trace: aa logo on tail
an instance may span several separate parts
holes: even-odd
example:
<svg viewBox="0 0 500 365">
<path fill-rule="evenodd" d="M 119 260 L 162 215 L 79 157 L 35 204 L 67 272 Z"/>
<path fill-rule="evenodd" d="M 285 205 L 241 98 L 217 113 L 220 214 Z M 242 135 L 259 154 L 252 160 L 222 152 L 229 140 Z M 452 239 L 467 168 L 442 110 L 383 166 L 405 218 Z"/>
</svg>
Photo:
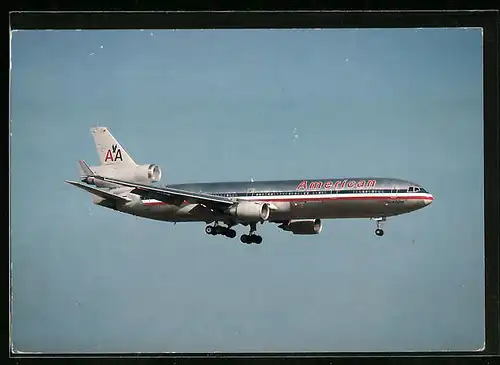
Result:
<svg viewBox="0 0 500 365">
<path fill-rule="evenodd" d="M 117 144 L 113 144 L 111 149 L 108 149 L 105 157 L 105 161 L 106 163 L 109 159 L 110 160 L 113 162 L 117 161 L 118 160 L 123 161 L 122 156 L 121 149 L 118 148 Z"/>
</svg>

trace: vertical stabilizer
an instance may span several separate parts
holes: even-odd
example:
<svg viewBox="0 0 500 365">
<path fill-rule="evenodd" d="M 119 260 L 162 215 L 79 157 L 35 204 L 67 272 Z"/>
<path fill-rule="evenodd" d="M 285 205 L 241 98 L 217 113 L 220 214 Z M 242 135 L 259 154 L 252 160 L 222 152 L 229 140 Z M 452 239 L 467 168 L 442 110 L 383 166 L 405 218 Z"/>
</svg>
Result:
<svg viewBox="0 0 500 365">
<path fill-rule="evenodd" d="M 127 152 L 113 136 L 109 131 L 107 127 L 96 127 L 91 129 L 91 130 L 99 157 L 101 165 L 123 164 L 124 165 L 137 165 Z"/>
</svg>

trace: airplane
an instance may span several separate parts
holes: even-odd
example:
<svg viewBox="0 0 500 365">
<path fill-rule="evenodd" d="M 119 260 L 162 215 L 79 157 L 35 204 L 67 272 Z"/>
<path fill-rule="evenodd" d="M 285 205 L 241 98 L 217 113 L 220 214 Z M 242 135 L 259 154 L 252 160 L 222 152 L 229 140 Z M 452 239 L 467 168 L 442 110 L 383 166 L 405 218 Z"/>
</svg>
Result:
<svg viewBox="0 0 500 365">
<path fill-rule="evenodd" d="M 100 161 L 99 166 L 90 166 L 80 159 L 81 181 L 64 181 L 92 194 L 94 204 L 132 215 L 166 222 L 206 222 L 205 232 L 209 235 L 223 235 L 233 239 L 237 232 L 232 228 L 238 225 L 249 226 L 249 233 L 240 236 L 241 243 L 260 244 L 263 238 L 256 234 L 258 224 L 270 223 L 277 224 L 278 228 L 296 235 L 316 235 L 322 232 L 322 219 L 351 218 L 369 218 L 376 222 L 375 235 L 380 236 L 385 235 L 381 225 L 390 217 L 412 212 L 427 206 L 435 199 L 422 185 L 401 179 L 377 177 L 363 177 L 262 181 L 216 182 L 173 184 L 161 186 L 157 184 L 161 178 L 161 168 L 155 164 L 138 165 L 105 126 L 91 129 Z"/>
</svg>

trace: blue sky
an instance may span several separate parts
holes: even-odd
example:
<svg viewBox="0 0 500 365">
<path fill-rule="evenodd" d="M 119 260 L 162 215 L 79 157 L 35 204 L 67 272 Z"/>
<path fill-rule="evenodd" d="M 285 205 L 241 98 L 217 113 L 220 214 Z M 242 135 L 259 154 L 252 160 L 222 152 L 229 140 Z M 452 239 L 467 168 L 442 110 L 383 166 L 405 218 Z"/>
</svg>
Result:
<svg viewBox="0 0 500 365">
<path fill-rule="evenodd" d="M 26 31 L 12 33 L 11 141 L 11 183 L 12 337 L 15 350 L 31 352 L 130 352 L 393 351 L 470 350 L 482 348 L 484 341 L 482 34 L 480 29 L 348 29 L 344 30 Z M 78 179 L 77 159 L 99 163 L 89 129 L 96 125 L 107 126 L 138 163 L 158 163 L 163 169 L 162 183 L 238 180 L 321 178 L 370 175 L 402 178 L 420 183 L 436 197 L 433 204 L 414 213 L 387 220 L 384 237 L 374 236 L 375 223 L 368 220 L 325 220 L 322 234 L 315 236 L 294 236 L 270 224 L 258 228 L 265 241 L 259 246 L 204 234 L 204 223 L 176 224 L 152 221 L 93 206 L 88 194 L 64 183 L 66 179 Z"/>
</svg>

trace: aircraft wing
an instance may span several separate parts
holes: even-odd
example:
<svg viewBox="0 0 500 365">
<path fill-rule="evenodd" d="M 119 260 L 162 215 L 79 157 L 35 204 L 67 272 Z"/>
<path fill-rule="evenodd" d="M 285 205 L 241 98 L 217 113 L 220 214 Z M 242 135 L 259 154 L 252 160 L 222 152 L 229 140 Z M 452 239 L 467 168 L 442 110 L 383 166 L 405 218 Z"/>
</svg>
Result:
<svg viewBox="0 0 500 365">
<path fill-rule="evenodd" d="M 166 187 L 159 187 L 110 178 L 101 176 L 94 176 L 94 179 L 98 179 L 115 184 L 117 184 L 128 187 L 134 188 L 131 192 L 145 197 L 155 199 L 166 202 L 180 205 L 183 201 L 187 201 L 190 203 L 196 203 L 204 205 L 211 208 L 223 207 L 224 208 L 232 205 L 236 202 L 228 198 L 209 194 L 199 193 L 178 189 Z"/>
<path fill-rule="evenodd" d="M 79 182 L 71 181 L 65 181 L 65 182 L 82 189 L 88 192 L 105 199 L 112 199 L 122 203 L 125 203 L 131 201 L 130 199 L 109 192 L 96 188 L 87 185 Z"/>
</svg>

